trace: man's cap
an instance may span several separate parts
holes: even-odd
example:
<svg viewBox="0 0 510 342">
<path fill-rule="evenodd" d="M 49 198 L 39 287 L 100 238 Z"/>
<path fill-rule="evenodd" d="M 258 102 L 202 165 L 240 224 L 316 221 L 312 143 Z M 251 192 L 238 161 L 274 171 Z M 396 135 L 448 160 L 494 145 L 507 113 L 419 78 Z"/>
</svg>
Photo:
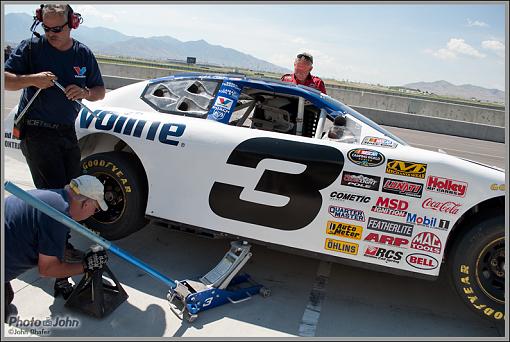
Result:
<svg viewBox="0 0 510 342">
<path fill-rule="evenodd" d="M 304 58 L 308 60 L 313 64 L 313 57 L 310 53 L 306 52 L 302 52 L 297 55 L 297 58 Z"/>
<path fill-rule="evenodd" d="M 70 185 L 71 189 L 77 194 L 82 195 L 89 198 L 97 201 L 100 207 L 103 211 L 107 211 L 108 207 L 104 199 L 104 186 L 96 177 L 88 175 L 83 175 L 71 180 Z"/>
</svg>

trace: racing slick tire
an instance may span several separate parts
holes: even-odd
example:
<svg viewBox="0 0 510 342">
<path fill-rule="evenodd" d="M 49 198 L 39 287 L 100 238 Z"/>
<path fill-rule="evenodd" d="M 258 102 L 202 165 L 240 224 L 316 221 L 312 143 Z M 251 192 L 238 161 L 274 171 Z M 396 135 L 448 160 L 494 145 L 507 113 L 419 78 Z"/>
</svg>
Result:
<svg viewBox="0 0 510 342">
<path fill-rule="evenodd" d="M 476 313 L 498 325 L 504 325 L 505 311 L 505 216 L 500 214 L 487 216 L 473 224 L 467 232 L 455 242 L 447 262 L 447 269 L 453 286 L 464 302 Z"/>
<path fill-rule="evenodd" d="M 149 222 L 145 218 L 145 212 L 147 201 L 147 181 L 140 162 L 133 154 L 122 152 L 108 152 L 91 155 L 81 161 L 82 173 L 95 176 L 104 184 L 105 200 L 108 206 L 108 211 L 100 211 L 85 221 L 85 225 L 91 229 L 98 232 L 101 236 L 109 240 L 117 240 L 136 232 Z"/>
</svg>

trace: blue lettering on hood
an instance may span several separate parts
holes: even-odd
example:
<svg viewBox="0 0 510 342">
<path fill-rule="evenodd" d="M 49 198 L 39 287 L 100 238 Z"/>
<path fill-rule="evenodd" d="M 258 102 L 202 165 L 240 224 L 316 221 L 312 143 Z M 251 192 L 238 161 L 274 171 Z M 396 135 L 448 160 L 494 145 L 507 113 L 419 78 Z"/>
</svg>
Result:
<svg viewBox="0 0 510 342">
<path fill-rule="evenodd" d="M 95 118 L 94 128 L 101 131 L 111 131 L 125 135 L 141 138 L 144 127 L 149 127 L 147 133 L 143 138 L 147 140 L 154 140 L 159 129 L 158 141 L 162 143 L 174 146 L 178 145 L 179 141 L 174 139 L 183 135 L 186 125 L 177 123 L 163 123 L 156 121 L 149 121 L 126 116 L 115 112 L 110 111 L 96 110 L 92 113 L 82 109 L 80 112 L 80 128 L 88 130 Z"/>
</svg>

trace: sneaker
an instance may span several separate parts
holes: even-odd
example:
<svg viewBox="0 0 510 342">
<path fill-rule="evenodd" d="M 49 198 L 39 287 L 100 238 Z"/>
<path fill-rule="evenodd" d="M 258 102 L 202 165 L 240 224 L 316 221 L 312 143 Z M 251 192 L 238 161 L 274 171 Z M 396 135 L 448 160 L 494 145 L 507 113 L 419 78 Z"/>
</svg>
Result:
<svg viewBox="0 0 510 342">
<path fill-rule="evenodd" d="M 84 252 L 74 248 L 74 247 L 71 243 L 67 242 L 64 255 L 64 261 L 68 263 L 77 263 L 82 262 L 82 261 L 84 257 Z"/>
</svg>

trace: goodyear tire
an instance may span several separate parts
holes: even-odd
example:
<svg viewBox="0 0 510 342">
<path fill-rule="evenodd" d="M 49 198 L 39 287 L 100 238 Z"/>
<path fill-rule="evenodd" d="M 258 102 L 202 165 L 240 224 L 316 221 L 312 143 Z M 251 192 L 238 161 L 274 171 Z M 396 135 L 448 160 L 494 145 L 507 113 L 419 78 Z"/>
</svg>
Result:
<svg viewBox="0 0 510 342">
<path fill-rule="evenodd" d="M 464 302 L 476 313 L 497 324 L 504 324 L 505 314 L 505 272 L 504 268 L 505 258 L 505 242 L 504 215 L 498 214 L 478 221 L 455 243 L 447 262 L 452 284 Z"/>
<path fill-rule="evenodd" d="M 116 240 L 127 236 L 135 232 L 145 226 L 148 222 L 145 218 L 145 212 L 147 200 L 147 182 L 141 165 L 139 161 L 134 155 L 123 152 L 109 152 L 92 155 L 82 160 L 82 173 L 95 176 L 105 185 L 105 200 L 109 209 L 105 212 L 100 212 L 85 221 L 85 225 L 91 229 L 100 233 L 100 235 L 109 240 Z"/>
</svg>

